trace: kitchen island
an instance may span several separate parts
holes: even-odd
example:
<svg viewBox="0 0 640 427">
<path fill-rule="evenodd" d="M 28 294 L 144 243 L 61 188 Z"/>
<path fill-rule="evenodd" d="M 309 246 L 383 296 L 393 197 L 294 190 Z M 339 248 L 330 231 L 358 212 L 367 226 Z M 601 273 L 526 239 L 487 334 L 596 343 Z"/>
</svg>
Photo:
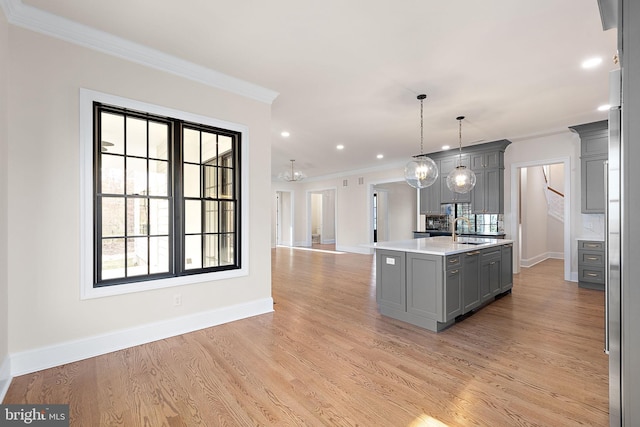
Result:
<svg viewBox="0 0 640 427">
<path fill-rule="evenodd" d="M 513 284 L 512 253 L 513 240 L 502 239 L 461 237 L 455 242 L 450 236 L 433 237 L 376 243 L 376 299 L 381 314 L 437 332 L 441 331 L 475 310 L 510 292 Z"/>
</svg>

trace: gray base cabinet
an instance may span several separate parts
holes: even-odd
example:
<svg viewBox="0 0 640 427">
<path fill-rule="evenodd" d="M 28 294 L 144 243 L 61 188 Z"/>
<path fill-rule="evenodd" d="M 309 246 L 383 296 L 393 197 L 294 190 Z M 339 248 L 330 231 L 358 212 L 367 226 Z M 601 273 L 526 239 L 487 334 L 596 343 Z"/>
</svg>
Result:
<svg viewBox="0 0 640 427">
<path fill-rule="evenodd" d="M 379 249 L 376 249 L 376 299 L 381 314 L 438 332 L 455 323 L 456 319 L 493 299 L 498 295 L 511 290 L 512 282 L 512 244 L 444 256 Z"/>
<path fill-rule="evenodd" d="M 413 233 L 413 237 L 416 238 L 424 238 L 429 237 L 432 235 L 428 232 L 420 232 L 414 231 Z"/>
<path fill-rule="evenodd" d="M 479 258 L 480 251 L 472 251 L 464 253 L 463 262 L 463 313 L 466 313 L 480 306 L 481 304 L 479 277 Z"/>
<path fill-rule="evenodd" d="M 507 292 L 511 290 L 513 286 L 513 244 L 506 244 L 501 247 L 501 293 Z"/>
<path fill-rule="evenodd" d="M 480 251 L 480 264 L 479 279 L 481 302 L 483 303 L 496 296 L 501 292 L 501 264 L 502 260 L 501 247 L 491 248 Z"/>
<path fill-rule="evenodd" d="M 407 304 L 406 311 L 410 314 L 440 322 L 446 322 L 444 295 L 442 283 L 442 257 L 438 256 L 411 253 L 407 253 L 407 280 L 406 284 L 407 292 Z"/>
<path fill-rule="evenodd" d="M 405 270 L 406 253 L 395 251 L 378 250 L 376 253 L 376 278 L 377 282 L 376 291 L 376 298 L 380 309 L 384 309 L 405 311 L 406 307 Z"/>
<path fill-rule="evenodd" d="M 376 250 L 376 298 L 381 314 L 438 332 L 454 323 L 456 314 L 452 314 L 449 318 L 446 307 L 451 307 L 451 292 L 447 291 L 443 277 L 444 261 L 442 256 L 384 250 Z M 460 286 L 452 283 L 452 286 Z"/>
<path fill-rule="evenodd" d="M 604 241 L 578 240 L 578 281 L 579 287 L 600 290 L 604 290 L 605 277 L 605 264 Z"/>
<path fill-rule="evenodd" d="M 463 314 L 462 297 L 463 290 L 462 273 L 463 270 L 461 262 L 462 254 L 457 254 L 455 255 L 447 256 L 445 260 L 447 268 L 445 274 L 444 315 L 445 321 L 449 321 L 462 314 Z"/>
</svg>

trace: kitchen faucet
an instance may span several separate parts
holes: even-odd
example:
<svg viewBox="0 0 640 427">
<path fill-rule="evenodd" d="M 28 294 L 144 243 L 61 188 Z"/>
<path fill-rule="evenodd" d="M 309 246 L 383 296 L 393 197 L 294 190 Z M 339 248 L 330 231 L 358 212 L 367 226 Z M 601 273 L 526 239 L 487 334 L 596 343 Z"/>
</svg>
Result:
<svg viewBox="0 0 640 427">
<path fill-rule="evenodd" d="M 459 217 L 454 219 L 452 227 L 452 233 L 453 241 L 455 242 L 457 241 L 456 228 L 457 221 L 460 220 L 464 221 L 467 223 L 467 227 L 470 228 L 470 224 L 469 220 L 465 217 Z"/>
</svg>

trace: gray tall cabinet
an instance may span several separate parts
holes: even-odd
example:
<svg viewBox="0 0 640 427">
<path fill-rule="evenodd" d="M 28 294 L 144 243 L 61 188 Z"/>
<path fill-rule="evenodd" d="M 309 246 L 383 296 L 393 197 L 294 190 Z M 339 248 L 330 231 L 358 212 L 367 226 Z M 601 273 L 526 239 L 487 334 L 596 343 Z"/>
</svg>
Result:
<svg viewBox="0 0 640 427">
<path fill-rule="evenodd" d="M 605 162 L 608 157 L 608 124 L 607 120 L 569 127 L 575 132 L 580 136 L 581 144 L 581 212 L 587 214 L 600 214 L 605 213 Z"/>
<path fill-rule="evenodd" d="M 512 141 L 506 140 L 499 140 L 491 142 L 463 148 L 461 157 L 458 150 L 436 152 L 428 155 L 437 163 L 439 170 L 439 176 L 435 183 L 429 187 L 420 190 L 420 214 L 441 214 L 441 204 L 456 203 L 470 203 L 472 212 L 477 214 L 488 213 L 495 214 L 504 213 L 504 151 Z M 470 168 L 476 175 L 477 180 L 474 188 L 470 193 L 462 194 L 455 193 L 448 189 L 446 182 L 447 174 L 460 164 Z"/>
</svg>

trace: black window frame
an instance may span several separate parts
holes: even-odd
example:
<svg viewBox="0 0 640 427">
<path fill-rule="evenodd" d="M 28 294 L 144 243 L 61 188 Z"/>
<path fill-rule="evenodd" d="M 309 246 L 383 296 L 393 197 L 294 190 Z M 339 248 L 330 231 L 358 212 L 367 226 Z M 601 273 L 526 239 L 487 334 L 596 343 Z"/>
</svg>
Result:
<svg viewBox="0 0 640 427">
<path fill-rule="evenodd" d="M 93 106 L 93 234 L 93 288 L 120 285 L 232 270 L 242 269 L 242 230 L 241 226 L 242 210 L 242 165 L 241 160 L 242 132 L 150 113 L 94 101 Z M 168 272 L 129 276 L 107 279 L 102 279 L 102 200 L 105 196 L 113 198 L 113 194 L 101 192 L 102 166 L 101 116 L 103 112 L 124 116 L 131 117 L 144 120 L 164 123 L 168 125 L 168 162 L 167 183 L 168 193 L 166 197 L 169 207 L 168 236 L 169 247 L 168 262 Z M 230 138 L 232 149 L 231 158 L 232 166 L 228 168 L 231 172 L 233 193 L 231 197 L 205 197 L 205 163 L 200 163 L 200 190 L 201 210 L 202 234 L 201 254 L 202 266 L 205 258 L 204 246 L 205 236 L 212 235 L 220 235 L 231 236 L 233 251 L 233 262 L 229 264 L 188 269 L 185 265 L 185 198 L 183 192 L 183 158 L 184 152 L 183 139 L 184 129 L 194 129 Z M 206 233 L 204 227 L 206 202 L 231 202 L 235 207 L 233 211 L 233 231 L 224 233 Z M 126 200 L 140 195 L 129 195 L 126 191 L 121 195 L 116 195 Z M 128 237 L 125 226 L 125 250 Z M 144 197 L 150 200 L 155 197 L 148 194 Z M 122 157 L 131 157 L 125 152 Z M 147 151 L 147 165 L 150 158 Z M 222 215 L 219 208 L 218 219 Z M 150 171 L 147 167 L 147 179 Z M 125 255 L 125 272 L 127 260 Z M 146 236 L 150 236 L 148 229 Z M 126 178 L 126 165 L 124 174 Z"/>
</svg>

